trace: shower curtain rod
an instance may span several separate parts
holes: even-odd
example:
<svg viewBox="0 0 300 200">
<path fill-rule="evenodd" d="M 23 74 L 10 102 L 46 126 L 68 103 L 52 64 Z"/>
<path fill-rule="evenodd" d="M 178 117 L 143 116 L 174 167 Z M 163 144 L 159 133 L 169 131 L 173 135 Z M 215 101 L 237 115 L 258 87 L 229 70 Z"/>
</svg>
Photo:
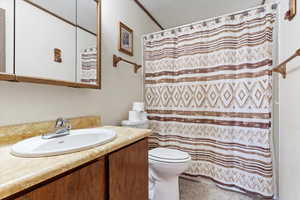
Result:
<svg viewBox="0 0 300 200">
<path fill-rule="evenodd" d="M 300 49 L 298 49 L 295 53 L 283 62 L 276 67 L 272 69 L 273 72 L 277 72 L 281 74 L 284 79 L 286 78 L 287 72 L 286 67 L 287 63 L 288 63 L 295 58 L 299 56 L 300 56 Z"/>
<path fill-rule="evenodd" d="M 145 34 L 142 35 L 142 39 L 143 38 L 150 35 L 160 34 L 165 32 L 174 30 L 186 27 L 195 25 L 201 23 L 210 21 L 214 21 L 215 20 L 223 17 L 236 15 L 253 10 L 258 9 L 267 5 L 271 5 L 275 4 L 280 5 L 280 2 L 274 1 L 273 1 L 269 3 L 265 3 L 264 5 L 261 5 L 254 7 L 239 11 L 222 15 L 215 17 L 209 18 L 199 21 L 188 24 L 183 25 L 167 29 L 165 29 L 161 31 Z"/>
</svg>

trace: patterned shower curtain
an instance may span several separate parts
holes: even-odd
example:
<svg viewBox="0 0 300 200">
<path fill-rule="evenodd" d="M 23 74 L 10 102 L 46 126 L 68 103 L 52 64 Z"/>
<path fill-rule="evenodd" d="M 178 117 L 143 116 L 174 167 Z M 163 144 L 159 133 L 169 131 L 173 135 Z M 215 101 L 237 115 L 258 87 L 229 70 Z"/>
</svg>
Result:
<svg viewBox="0 0 300 200">
<path fill-rule="evenodd" d="M 160 146 L 182 150 L 189 153 L 192 157 L 192 162 L 185 175 L 191 177 L 207 177 L 214 181 L 221 186 L 235 190 L 257 194 L 267 197 L 273 197 L 273 180 L 271 142 L 272 85 L 273 39 L 273 31 L 276 19 L 277 5 L 267 5 L 247 11 L 200 22 L 174 29 L 148 35 L 144 37 L 145 91 L 145 101 L 150 123 L 154 133 L 150 140 L 151 148 Z"/>
</svg>

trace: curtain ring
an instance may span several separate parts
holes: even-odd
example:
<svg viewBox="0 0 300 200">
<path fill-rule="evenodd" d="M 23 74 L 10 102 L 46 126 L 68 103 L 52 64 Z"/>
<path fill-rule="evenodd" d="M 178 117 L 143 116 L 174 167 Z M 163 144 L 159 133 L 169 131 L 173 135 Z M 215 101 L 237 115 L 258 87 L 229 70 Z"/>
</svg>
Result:
<svg viewBox="0 0 300 200">
<path fill-rule="evenodd" d="M 174 34 L 175 34 L 175 30 L 171 30 L 171 33 Z"/>
<path fill-rule="evenodd" d="M 235 20 L 235 15 L 231 15 L 230 18 L 231 20 Z"/>
<path fill-rule="evenodd" d="M 151 35 L 150 38 L 153 39 L 154 37 L 154 35 Z"/>
<path fill-rule="evenodd" d="M 246 10 L 243 14 L 243 16 L 248 16 L 249 14 L 248 10 L 247 12 Z"/>
<path fill-rule="evenodd" d="M 194 29 L 193 25 L 191 25 L 190 28 L 192 31 Z"/>
<path fill-rule="evenodd" d="M 263 7 L 259 8 L 258 9 L 258 13 L 262 13 L 265 12 L 265 8 Z"/>
<path fill-rule="evenodd" d="M 207 26 L 207 22 L 203 22 L 203 26 Z"/>
<path fill-rule="evenodd" d="M 215 20 L 215 21 L 217 24 L 220 23 L 220 19 L 218 18 L 216 19 Z"/>
<path fill-rule="evenodd" d="M 163 33 L 162 31 L 161 36 L 164 36 L 164 32 Z"/>
<path fill-rule="evenodd" d="M 178 32 L 181 32 L 182 31 L 181 28 L 178 28 Z"/>
<path fill-rule="evenodd" d="M 271 8 L 274 10 L 276 10 L 278 6 L 278 4 L 273 4 Z"/>
</svg>

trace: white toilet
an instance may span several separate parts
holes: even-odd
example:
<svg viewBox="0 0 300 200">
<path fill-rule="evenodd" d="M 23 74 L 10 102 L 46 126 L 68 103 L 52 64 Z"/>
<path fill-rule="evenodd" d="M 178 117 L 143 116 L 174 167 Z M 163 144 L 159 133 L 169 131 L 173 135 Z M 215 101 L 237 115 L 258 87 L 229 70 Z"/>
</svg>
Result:
<svg viewBox="0 0 300 200">
<path fill-rule="evenodd" d="M 189 154 L 178 150 L 169 149 L 165 148 L 157 148 L 149 151 L 149 200 L 179 200 L 179 185 L 178 181 L 179 175 L 183 173 L 187 169 L 190 162 L 191 158 Z"/>
<path fill-rule="evenodd" d="M 187 169 L 191 159 L 190 154 L 177 150 L 165 148 L 157 148 L 149 151 L 149 157 L 148 155 L 149 163 L 149 200 L 179 200 L 179 185 L 178 181 L 179 175 L 183 173 Z M 149 124 L 148 120 L 144 120 L 136 121 L 127 120 L 122 122 L 122 126 L 134 128 L 148 128 Z"/>
</svg>

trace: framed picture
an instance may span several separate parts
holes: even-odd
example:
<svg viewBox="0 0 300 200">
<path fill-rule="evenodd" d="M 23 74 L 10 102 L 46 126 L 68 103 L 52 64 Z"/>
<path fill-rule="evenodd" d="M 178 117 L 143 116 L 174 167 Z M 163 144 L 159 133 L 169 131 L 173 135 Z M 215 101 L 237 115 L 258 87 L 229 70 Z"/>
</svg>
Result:
<svg viewBox="0 0 300 200">
<path fill-rule="evenodd" d="M 121 22 L 120 23 L 120 32 L 119 47 L 119 51 L 131 56 L 133 56 L 133 30 L 131 29 L 127 26 Z"/>
</svg>

